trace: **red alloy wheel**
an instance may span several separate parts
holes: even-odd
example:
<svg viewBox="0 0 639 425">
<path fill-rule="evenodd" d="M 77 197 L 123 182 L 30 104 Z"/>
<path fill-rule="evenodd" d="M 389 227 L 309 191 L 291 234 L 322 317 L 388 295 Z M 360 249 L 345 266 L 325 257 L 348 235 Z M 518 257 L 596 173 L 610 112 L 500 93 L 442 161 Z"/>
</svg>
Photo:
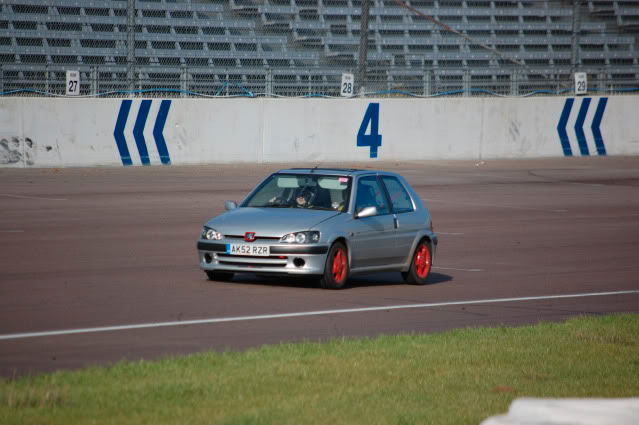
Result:
<svg viewBox="0 0 639 425">
<path fill-rule="evenodd" d="M 430 256 L 427 244 L 422 243 L 419 246 L 416 253 L 415 262 L 415 267 L 417 276 L 421 279 L 427 278 L 430 268 Z"/>
<path fill-rule="evenodd" d="M 334 279 L 336 283 L 341 284 L 344 280 L 346 276 L 346 256 L 343 248 L 338 248 L 335 253 L 332 263 L 332 271 Z"/>
</svg>

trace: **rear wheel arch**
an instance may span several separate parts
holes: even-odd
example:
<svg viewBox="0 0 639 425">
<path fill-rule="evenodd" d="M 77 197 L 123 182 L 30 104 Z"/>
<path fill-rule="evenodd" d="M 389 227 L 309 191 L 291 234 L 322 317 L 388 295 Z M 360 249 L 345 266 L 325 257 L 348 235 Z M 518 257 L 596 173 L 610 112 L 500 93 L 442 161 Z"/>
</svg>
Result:
<svg viewBox="0 0 639 425">
<path fill-rule="evenodd" d="M 433 242 L 429 235 L 424 235 L 420 240 L 420 242 L 425 241 L 428 245 L 429 251 L 430 249 L 431 259 L 433 256 Z M 416 248 L 419 244 L 419 241 L 418 244 L 417 243 Z"/>
<path fill-rule="evenodd" d="M 432 270 L 433 254 L 433 243 L 431 238 L 424 234 L 418 241 L 411 252 L 409 269 L 401 274 L 406 283 L 421 285 L 426 284 Z M 415 264 L 418 260 L 418 251 L 420 251 L 421 261 L 419 266 Z M 427 258 L 423 258 L 425 254 Z"/>
<path fill-rule="evenodd" d="M 433 251 L 434 247 L 432 238 L 426 233 L 422 233 L 424 234 L 418 235 L 414 240 L 413 244 L 409 253 L 407 265 L 405 269 L 403 269 L 402 273 L 409 270 L 415 251 L 421 242 L 425 240 L 428 244 L 428 247 L 431 253 L 431 260 L 434 260 L 434 253 Z"/>
</svg>

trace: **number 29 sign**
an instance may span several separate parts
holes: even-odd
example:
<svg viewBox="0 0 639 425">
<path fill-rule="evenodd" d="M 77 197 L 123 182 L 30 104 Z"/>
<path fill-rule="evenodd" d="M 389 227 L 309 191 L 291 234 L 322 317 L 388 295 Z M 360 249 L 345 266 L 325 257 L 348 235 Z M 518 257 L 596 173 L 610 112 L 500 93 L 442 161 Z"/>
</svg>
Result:
<svg viewBox="0 0 639 425">
<path fill-rule="evenodd" d="M 66 96 L 76 96 L 80 94 L 80 76 L 79 71 L 66 71 Z"/>
<path fill-rule="evenodd" d="M 587 87 L 587 74 L 584 72 L 576 72 L 575 74 L 574 72 L 575 84 L 575 94 L 577 95 L 586 94 L 588 90 Z"/>
</svg>

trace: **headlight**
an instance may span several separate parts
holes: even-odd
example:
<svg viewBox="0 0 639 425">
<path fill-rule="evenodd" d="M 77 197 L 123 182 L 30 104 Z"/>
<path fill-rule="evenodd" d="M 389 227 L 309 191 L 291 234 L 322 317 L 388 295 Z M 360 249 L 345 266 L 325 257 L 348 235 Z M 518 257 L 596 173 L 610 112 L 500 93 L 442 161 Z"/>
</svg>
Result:
<svg viewBox="0 0 639 425">
<path fill-rule="evenodd" d="M 280 242 L 285 243 L 293 243 L 300 244 L 311 243 L 315 243 L 319 242 L 320 238 L 320 231 L 308 231 L 306 232 L 302 232 L 290 233 L 283 236 L 280 240 Z"/>
<path fill-rule="evenodd" d="M 206 227 L 204 227 L 201 236 L 203 239 L 212 240 L 218 240 L 222 239 L 222 235 L 214 229 Z"/>
</svg>

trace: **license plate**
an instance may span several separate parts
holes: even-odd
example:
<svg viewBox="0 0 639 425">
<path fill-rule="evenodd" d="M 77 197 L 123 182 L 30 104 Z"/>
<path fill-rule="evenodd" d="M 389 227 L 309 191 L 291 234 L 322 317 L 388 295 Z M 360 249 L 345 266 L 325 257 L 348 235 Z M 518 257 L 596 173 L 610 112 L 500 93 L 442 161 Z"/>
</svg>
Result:
<svg viewBox="0 0 639 425">
<path fill-rule="evenodd" d="M 269 246 L 246 245 L 242 244 L 226 244 L 226 254 L 237 255 L 260 256 L 269 256 Z"/>
</svg>

